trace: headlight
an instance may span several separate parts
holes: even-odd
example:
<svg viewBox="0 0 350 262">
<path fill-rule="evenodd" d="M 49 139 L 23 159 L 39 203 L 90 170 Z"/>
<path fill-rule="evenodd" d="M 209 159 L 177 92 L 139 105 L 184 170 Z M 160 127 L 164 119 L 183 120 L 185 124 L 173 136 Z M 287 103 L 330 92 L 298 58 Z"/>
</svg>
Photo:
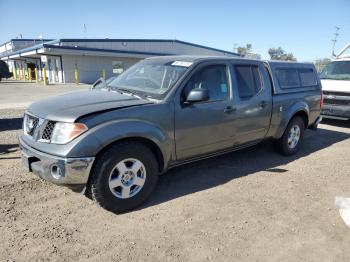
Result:
<svg viewBox="0 0 350 262">
<path fill-rule="evenodd" d="M 84 124 L 78 123 L 69 123 L 57 122 L 54 128 L 51 139 L 51 143 L 60 144 L 65 144 L 71 141 L 89 129 Z"/>
</svg>

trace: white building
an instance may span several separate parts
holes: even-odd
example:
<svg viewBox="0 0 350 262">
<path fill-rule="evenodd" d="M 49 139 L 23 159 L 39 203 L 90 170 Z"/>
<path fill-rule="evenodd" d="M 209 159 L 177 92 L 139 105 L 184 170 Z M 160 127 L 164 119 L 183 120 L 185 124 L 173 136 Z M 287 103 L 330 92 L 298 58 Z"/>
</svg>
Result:
<svg viewBox="0 0 350 262">
<path fill-rule="evenodd" d="M 76 71 L 78 75 L 79 82 L 86 83 L 92 83 L 102 76 L 104 71 L 107 78 L 120 73 L 138 61 L 147 57 L 165 55 L 220 55 L 237 56 L 238 54 L 222 50 L 177 40 L 147 39 L 59 39 L 55 40 L 41 39 L 13 39 L 8 42 L 0 46 L 0 58 L 8 63 L 11 71 L 15 69 L 24 69 L 31 68 L 33 80 L 35 77 L 33 68 L 37 68 L 39 72 L 39 78 L 41 78 L 41 71 L 45 66 L 49 83 L 72 83 L 76 81 Z"/>
</svg>

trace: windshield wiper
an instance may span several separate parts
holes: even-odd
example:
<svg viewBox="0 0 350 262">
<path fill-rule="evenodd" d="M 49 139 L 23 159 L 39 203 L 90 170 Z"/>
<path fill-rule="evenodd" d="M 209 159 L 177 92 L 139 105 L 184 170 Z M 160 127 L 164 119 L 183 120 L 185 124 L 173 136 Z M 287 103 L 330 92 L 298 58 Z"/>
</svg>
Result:
<svg viewBox="0 0 350 262">
<path fill-rule="evenodd" d="M 132 91 L 128 89 L 122 88 L 113 88 L 115 89 L 111 89 L 117 91 L 122 94 L 130 94 L 132 96 L 136 97 L 140 99 L 144 99 L 145 98 L 147 99 L 147 97 L 141 97 L 141 96 Z"/>
</svg>

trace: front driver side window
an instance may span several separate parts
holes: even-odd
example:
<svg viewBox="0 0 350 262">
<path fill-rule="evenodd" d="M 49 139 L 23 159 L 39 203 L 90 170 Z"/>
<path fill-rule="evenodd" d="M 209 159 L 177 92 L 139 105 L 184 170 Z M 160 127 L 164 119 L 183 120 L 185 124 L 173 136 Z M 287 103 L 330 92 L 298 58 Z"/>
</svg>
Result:
<svg viewBox="0 0 350 262">
<path fill-rule="evenodd" d="M 201 88 L 209 90 L 209 101 L 214 101 L 223 100 L 227 98 L 229 93 L 228 90 L 228 86 L 227 69 L 225 65 L 213 65 L 202 68 L 194 74 L 188 82 L 185 87 L 184 92 L 185 98 L 192 89 L 201 89 Z"/>
</svg>

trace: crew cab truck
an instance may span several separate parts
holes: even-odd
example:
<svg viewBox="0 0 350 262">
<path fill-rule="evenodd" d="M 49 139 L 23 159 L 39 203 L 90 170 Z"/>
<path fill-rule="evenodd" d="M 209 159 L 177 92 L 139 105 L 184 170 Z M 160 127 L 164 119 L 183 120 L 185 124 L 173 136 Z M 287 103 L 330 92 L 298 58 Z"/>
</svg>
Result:
<svg viewBox="0 0 350 262">
<path fill-rule="evenodd" d="M 46 180 L 57 184 L 86 188 L 85 192 L 106 209 L 118 213 L 134 208 L 146 200 L 156 185 L 159 174 L 163 173 L 172 167 L 254 145 L 265 139 L 275 139 L 279 151 L 285 155 L 295 154 L 301 146 L 305 128 L 316 128 L 320 121 L 321 101 L 321 89 L 320 82 L 313 64 L 285 62 L 267 62 L 226 57 L 167 56 L 146 59 L 134 65 L 108 84 L 104 90 L 91 90 L 69 93 L 34 103 L 26 111 L 24 117 L 24 133 L 19 137 L 23 165 L 29 170 Z"/>
</svg>

